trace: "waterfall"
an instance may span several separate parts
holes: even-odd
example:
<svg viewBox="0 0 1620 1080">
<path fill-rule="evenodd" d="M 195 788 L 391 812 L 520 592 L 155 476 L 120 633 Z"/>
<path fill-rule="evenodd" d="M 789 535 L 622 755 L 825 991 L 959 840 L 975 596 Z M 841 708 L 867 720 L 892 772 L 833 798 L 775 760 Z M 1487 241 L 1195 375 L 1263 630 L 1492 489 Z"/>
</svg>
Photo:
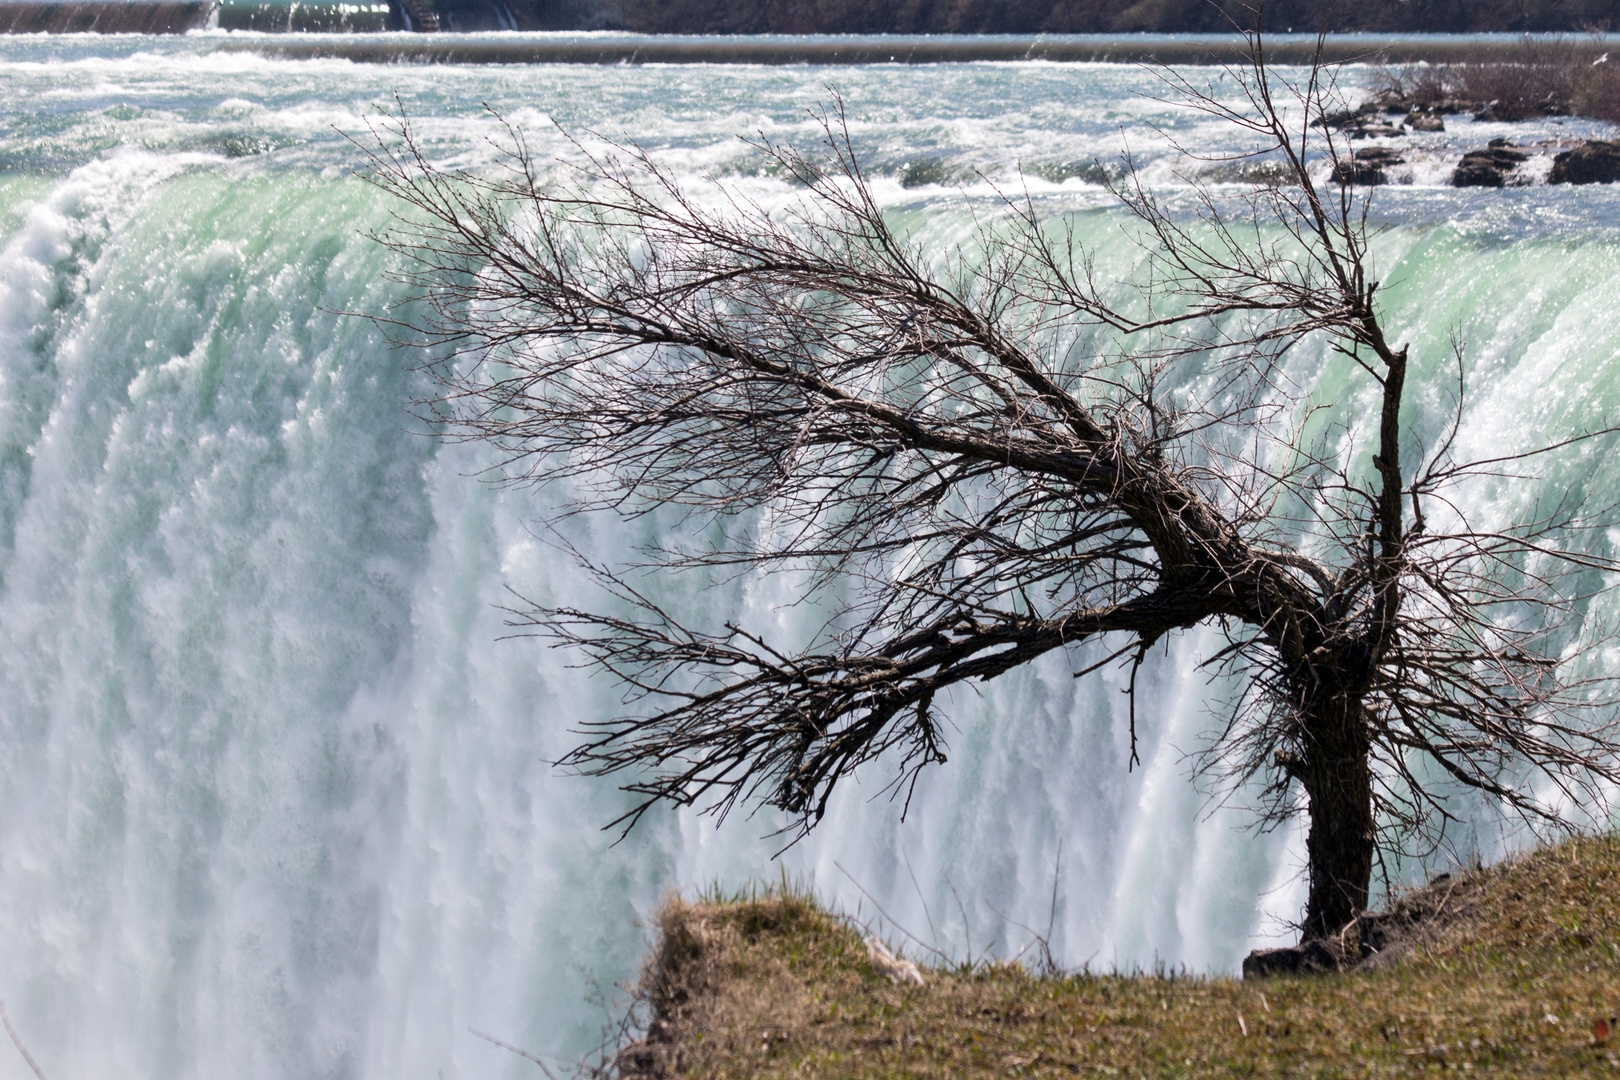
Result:
<svg viewBox="0 0 1620 1080">
<path fill-rule="evenodd" d="M 619 708 L 619 689 L 531 639 L 503 639 L 508 588 L 540 602 L 600 601 L 543 535 L 558 493 L 484 483 L 488 450 L 433 441 L 404 406 L 430 390 L 374 324 L 343 312 L 383 312 L 399 295 L 386 253 L 364 234 L 387 226 L 393 208 L 330 150 L 292 144 L 295 119 L 320 140 L 331 115 L 353 132 L 360 106 L 305 101 L 286 88 L 280 108 L 292 166 L 230 163 L 177 120 L 169 145 L 84 153 L 64 167 L 0 175 L 0 998 L 47 1075 L 281 1078 L 529 1075 L 533 1067 L 469 1033 L 471 1027 L 530 1049 L 583 1054 L 597 1039 L 648 940 L 644 920 L 664 892 L 792 878 L 834 904 L 953 951 L 1013 955 L 1039 928 L 1067 965 L 1233 972 L 1247 948 L 1284 937 L 1302 902 L 1303 841 L 1295 829 L 1257 835 L 1239 797 L 1223 807 L 1188 777 L 1212 720 L 1203 631 L 1180 637 L 1143 669 L 1141 766 L 1129 769 L 1121 672 L 1074 681 L 1075 657 L 1050 656 L 948 705 L 951 762 L 926 774 L 904 822 L 874 768 L 841 793 L 820 829 L 775 862 L 774 818 L 659 812 L 621 842 L 601 828 L 628 805 L 610 783 L 563 775 L 547 764 L 571 746 L 570 728 Z M 1601 191 L 1461 194 L 1415 190 L 1378 246 L 1390 322 L 1418 359 L 1411 399 L 1419 433 L 1433 434 L 1450 407 L 1452 333 L 1470 343 L 1463 456 L 1602 425 L 1617 413 L 1616 246 Z M 656 579 L 648 586 L 696 620 L 802 628 L 789 581 Z M 1476 506 L 1511 512 L 1552 491 L 1604 504 L 1618 494 L 1606 440 L 1549 460 L 1539 479 L 1470 487 Z M 963 234 L 968 194 L 903 189 L 895 150 L 879 188 L 928 243 Z M 659 526 L 651 520 L 572 522 L 570 539 L 601 558 L 622 557 Z M 1343 364 L 1302 348 L 1291 372 L 1344 409 L 1357 408 Z M 1484 813 L 1458 846 L 1490 858 L 1523 838 Z M 733 160 L 665 117 L 695 171 Z M 206 139 L 221 139 L 252 110 L 215 104 Z M 1093 209 L 1085 224 L 1116 261 L 1115 218 Z M 1061 178 L 1040 191 L 1096 205 L 1098 191 Z M 770 73 L 797 103 L 819 75 Z M 232 60 L 239 81 L 283 77 L 265 62 Z M 333 100 L 349 67 L 314 69 Z M 96 61 L 78 70 L 90 79 L 135 78 Z M 429 126 L 438 139 L 459 121 L 445 112 Z"/>
</svg>

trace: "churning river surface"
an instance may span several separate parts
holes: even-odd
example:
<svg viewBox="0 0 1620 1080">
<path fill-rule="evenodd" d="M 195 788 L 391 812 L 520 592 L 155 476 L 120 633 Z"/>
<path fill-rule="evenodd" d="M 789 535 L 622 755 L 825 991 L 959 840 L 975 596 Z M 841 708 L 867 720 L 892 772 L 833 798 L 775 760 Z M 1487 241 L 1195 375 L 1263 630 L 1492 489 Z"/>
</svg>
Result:
<svg viewBox="0 0 1620 1080">
<path fill-rule="evenodd" d="M 1129 771 L 1121 676 L 1074 681 L 1080 660 L 1055 656 L 951 702 L 951 762 L 926 776 L 903 823 L 877 769 L 843 793 L 818 832 L 771 864 L 773 819 L 660 813 L 617 846 L 599 829 L 627 804 L 610 783 L 564 776 L 546 764 L 571 746 L 569 728 L 618 708 L 618 689 L 530 639 L 501 640 L 506 588 L 554 604 L 599 602 L 537 529 L 560 494 L 481 483 L 487 451 L 425 438 L 404 404 L 429 389 L 373 324 L 343 312 L 383 313 L 399 295 L 389 254 L 369 238 L 397 209 L 362 177 L 369 123 L 403 107 L 436 162 L 479 167 L 503 132 L 484 104 L 523 128 L 539 157 L 574 156 L 564 131 L 635 139 L 682 176 L 718 175 L 769 201 L 791 188 L 757 167 L 739 135 L 814 139 L 811 109 L 843 95 L 856 145 L 897 223 L 936 248 L 965 237 L 1000 189 L 1030 190 L 1043 214 L 1070 214 L 1106 269 L 1131 261 L 1095 169 L 1128 146 L 1156 186 L 1237 179 L 1237 166 L 1182 156 L 1242 149 L 1229 130 L 1153 99 L 1165 90 L 1144 67 L 1032 63 L 856 67 L 369 66 L 216 52 L 221 34 L 177 38 L 0 38 L 0 998 L 46 1074 L 58 1078 L 466 1078 L 527 1074 L 535 1067 L 468 1033 L 471 1027 L 534 1050 L 582 1053 L 593 1045 L 646 944 L 642 919 L 665 891 L 793 877 L 868 918 L 875 898 L 902 925 L 951 949 L 1014 953 L 1048 918 L 1063 963 L 1232 972 L 1248 948 L 1283 935 L 1302 904 L 1300 834 L 1250 831 L 1241 793 L 1223 808 L 1188 780 L 1219 687 L 1190 663 L 1203 641 L 1185 637 L 1144 669 L 1142 766 Z M 1524 144 L 1609 130 L 1577 120 L 1496 126 L 1458 118 L 1445 133 L 1409 136 L 1411 168 L 1372 203 L 1389 322 L 1419 363 L 1412 414 L 1431 430 L 1449 406 L 1452 334 L 1469 348 L 1463 456 L 1488 456 L 1620 418 L 1620 192 L 1600 187 L 1448 188 L 1450 163 L 1499 134 Z M 666 580 L 648 587 L 698 620 L 796 628 L 791 582 Z M 1481 484 L 1464 496 L 1507 515 L 1547 491 L 1612 503 L 1620 491 L 1607 441 L 1544 462 L 1534 482 Z M 1354 424 L 1358 385 L 1344 365 L 1304 347 L 1291 370 Z M 659 527 L 645 520 L 574 522 L 571 539 L 599 559 L 624 558 Z M 1479 808 L 1457 849 L 1490 857 L 1521 839 Z M 1355 66 L 1342 73 L 1353 105 L 1373 76 Z"/>
</svg>

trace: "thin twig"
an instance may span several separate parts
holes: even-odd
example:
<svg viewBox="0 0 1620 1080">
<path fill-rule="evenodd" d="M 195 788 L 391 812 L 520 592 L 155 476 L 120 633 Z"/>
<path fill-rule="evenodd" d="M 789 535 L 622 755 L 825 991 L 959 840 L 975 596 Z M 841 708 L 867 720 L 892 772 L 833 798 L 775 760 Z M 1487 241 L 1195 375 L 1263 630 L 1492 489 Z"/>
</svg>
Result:
<svg viewBox="0 0 1620 1080">
<path fill-rule="evenodd" d="M 17 1049 L 39 1080 L 46 1080 L 45 1075 L 35 1060 L 24 1045 L 12 1024 L 7 1013 L 4 1001 L 0 999 L 0 1021 L 3 1021 L 6 1030 Z"/>
<path fill-rule="evenodd" d="M 541 1058 L 532 1053 L 507 1043 L 490 1035 L 469 1027 L 468 1032 L 497 1046 L 527 1059 L 538 1065 L 550 1080 L 556 1080 L 555 1076 Z"/>
</svg>

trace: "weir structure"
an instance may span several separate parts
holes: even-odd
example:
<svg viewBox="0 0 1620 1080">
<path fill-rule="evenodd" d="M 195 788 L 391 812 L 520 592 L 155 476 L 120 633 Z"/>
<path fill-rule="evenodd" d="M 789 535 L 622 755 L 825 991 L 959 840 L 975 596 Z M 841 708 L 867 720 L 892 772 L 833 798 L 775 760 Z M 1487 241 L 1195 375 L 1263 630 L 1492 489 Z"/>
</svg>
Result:
<svg viewBox="0 0 1620 1080">
<path fill-rule="evenodd" d="M 365 39 L 222 43 L 222 50 L 256 52 L 283 59 L 341 58 L 355 62 L 475 64 L 575 63 L 580 64 L 725 64 L 802 65 L 929 64 L 958 62 L 1015 61 L 1193 64 L 1241 63 L 1242 41 L 1215 35 L 931 36 L 628 36 L 621 37 L 501 39 L 443 36 L 431 40 Z M 1320 44 L 1323 62 L 1442 63 L 1476 60 L 1499 51 L 1505 59 L 1523 49 L 1521 38 L 1451 40 L 1373 35 L 1334 35 Z M 1317 57 L 1318 43 L 1314 35 L 1295 35 L 1266 41 L 1266 61 L 1274 65 L 1309 64 Z M 1610 37 L 1592 38 L 1572 47 L 1597 53 L 1616 44 Z"/>
</svg>

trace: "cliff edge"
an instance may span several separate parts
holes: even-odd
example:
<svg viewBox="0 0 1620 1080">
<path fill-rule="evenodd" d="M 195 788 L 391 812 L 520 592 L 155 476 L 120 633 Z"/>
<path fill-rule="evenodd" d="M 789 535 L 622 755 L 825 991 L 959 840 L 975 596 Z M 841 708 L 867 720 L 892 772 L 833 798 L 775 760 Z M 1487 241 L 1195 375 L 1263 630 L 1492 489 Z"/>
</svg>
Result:
<svg viewBox="0 0 1620 1080">
<path fill-rule="evenodd" d="M 1612 1037 L 1620 1024 L 1620 840 L 1610 836 L 1573 840 L 1465 874 L 1448 875 L 1401 897 L 1380 917 L 1366 959 L 1340 971 L 1236 980 L 1165 973 L 1133 976 L 1080 973 L 1039 977 L 1007 963 L 921 968 L 921 984 L 894 975 L 856 929 L 800 894 L 726 903 L 668 902 L 658 915 L 660 934 L 639 989 L 653 1016 L 646 1037 L 620 1051 L 617 1070 L 625 1078 L 1083 1075 L 1228 1076 L 1235 1075 L 1360 1076 L 1445 1069 L 1502 1077 L 1588 1076 L 1620 1067 Z"/>
</svg>

